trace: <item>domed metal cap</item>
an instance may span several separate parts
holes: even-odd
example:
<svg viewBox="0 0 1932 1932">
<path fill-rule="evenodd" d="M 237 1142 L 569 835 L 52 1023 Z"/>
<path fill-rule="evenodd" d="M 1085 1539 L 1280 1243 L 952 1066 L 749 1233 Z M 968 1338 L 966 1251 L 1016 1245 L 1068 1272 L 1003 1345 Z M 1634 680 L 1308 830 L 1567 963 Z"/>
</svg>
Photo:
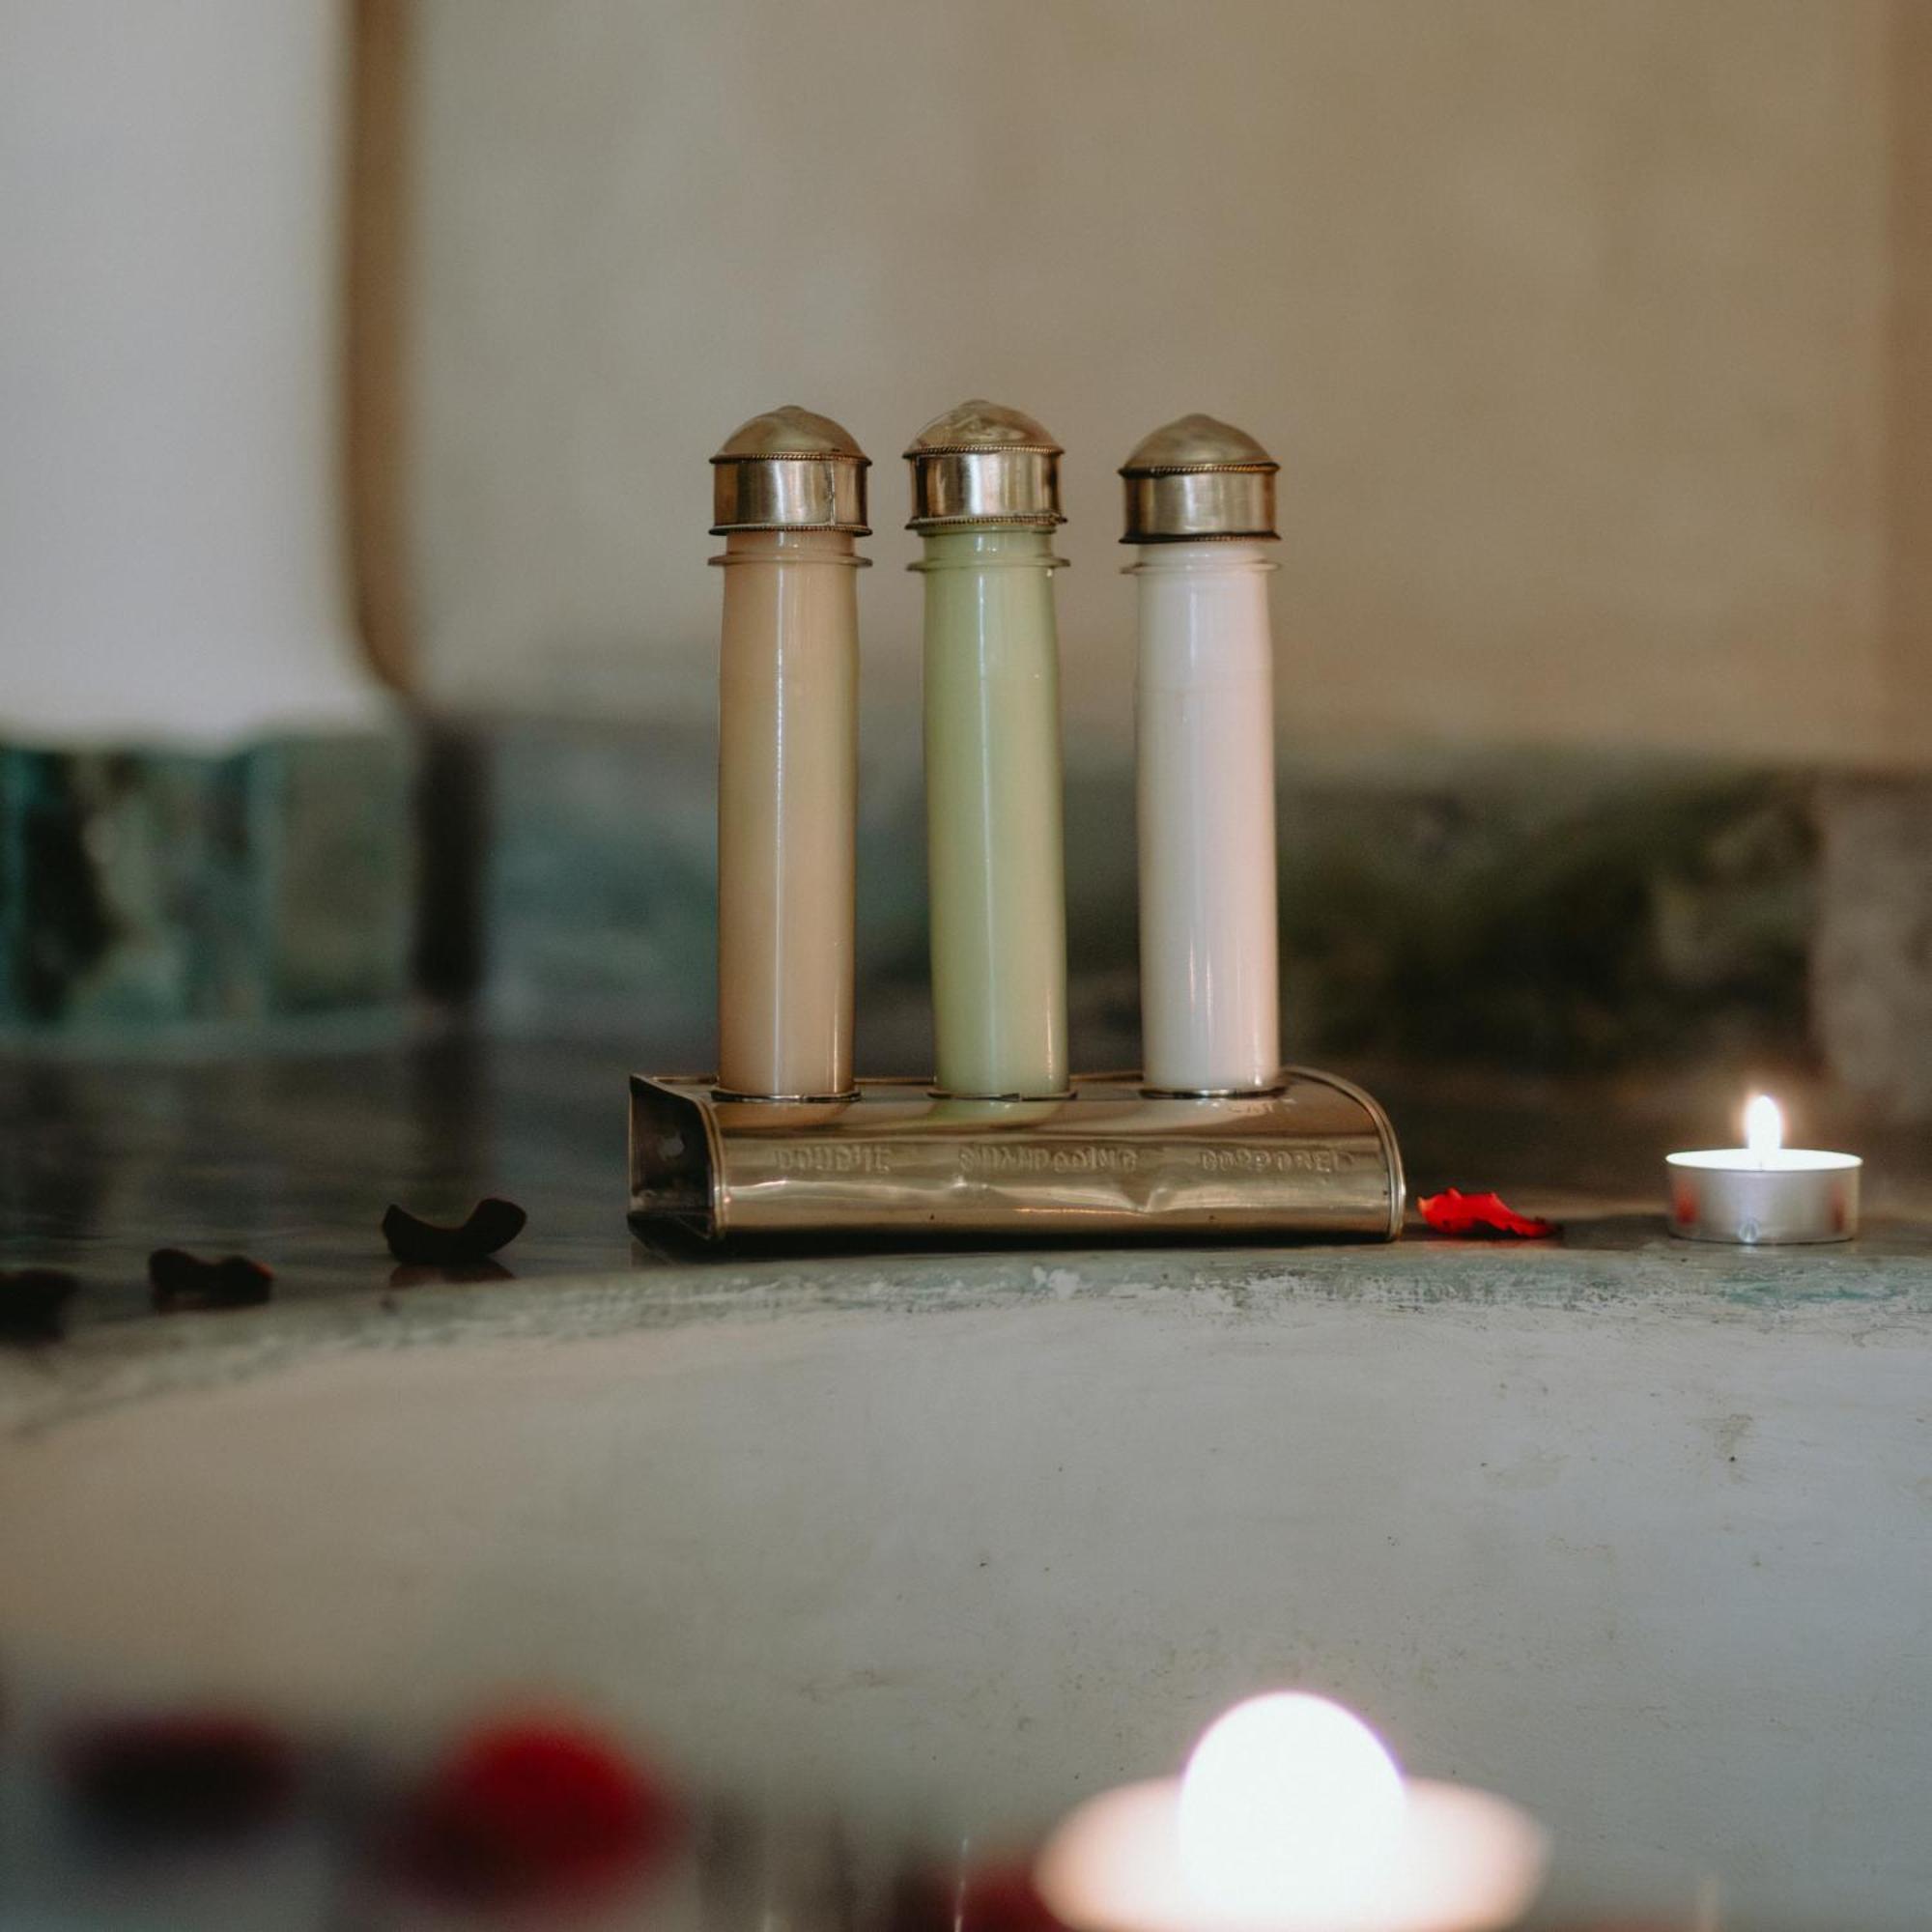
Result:
<svg viewBox="0 0 1932 1932">
<path fill-rule="evenodd" d="M 1137 544 L 1225 539 L 1275 539 L 1275 478 L 1279 466 L 1260 443 L 1239 430 L 1208 415 L 1194 412 L 1154 431 L 1138 444 L 1120 471 L 1125 486 L 1125 543 Z"/>
<path fill-rule="evenodd" d="M 867 534 L 867 456 L 837 421 L 789 405 L 753 417 L 739 427 L 714 457 L 714 535 L 745 530 L 811 529 Z"/>
<path fill-rule="evenodd" d="M 975 398 L 926 424 L 904 453 L 912 468 L 913 514 L 907 526 L 920 532 L 990 526 L 1051 528 L 1065 521 L 1060 508 L 1058 463 L 1063 449 L 1036 420 L 1015 410 Z"/>
</svg>

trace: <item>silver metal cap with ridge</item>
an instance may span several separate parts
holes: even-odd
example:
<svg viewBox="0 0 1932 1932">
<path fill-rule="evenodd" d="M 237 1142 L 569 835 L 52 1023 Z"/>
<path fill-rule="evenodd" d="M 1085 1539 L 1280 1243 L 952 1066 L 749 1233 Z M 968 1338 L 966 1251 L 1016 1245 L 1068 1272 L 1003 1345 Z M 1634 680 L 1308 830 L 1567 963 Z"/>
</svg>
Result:
<svg viewBox="0 0 1932 1932">
<path fill-rule="evenodd" d="M 752 530 L 825 530 L 869 535 L 867 518 L 867 458 L 849 433 L 833 420 L 789 404 L 753 417 L 739 427 L 714 457 L 714 535 Z"/>
<path fill-rule="evenodd" d="M 1120 471 L 1125 485 L 1125 543 L 1275 539 L 1275 478 L 1280 467 L 1260 443 L 1240 430 L 1203 413 L 1191 413 L 1153 431 L 1136 446 Z"/>
<path fill-rule="evenodd" d="M 912 468 L 913 514 L 906 527 L 923 532 L 994 526 L 1051 529 L 1065 521 L 1060 507 L 1058 465 L 1063 449 L 1040 424 L 1020 411 L 974 398 L 927 423 L 904 453 Z"/>
</svg>

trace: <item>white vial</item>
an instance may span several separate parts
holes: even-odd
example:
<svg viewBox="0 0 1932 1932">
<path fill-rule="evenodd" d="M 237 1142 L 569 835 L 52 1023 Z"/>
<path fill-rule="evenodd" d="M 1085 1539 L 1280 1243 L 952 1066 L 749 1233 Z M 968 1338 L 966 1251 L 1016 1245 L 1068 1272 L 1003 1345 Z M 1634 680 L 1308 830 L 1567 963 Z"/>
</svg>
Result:
<svg viewBox="0 0 1932 1932">
<path fill-rule="evenodd" d="M 1137 768 L 1143 1077 L 1150 1090 L 1185 1094 L 1241 1093 L 1272 1089 L 1280 1074 L 1271 637 L 1267 594 L 1276 464 L 1251 437 L 1198 413 L 1157 430 L 1138 446 L 1124 467 L 1127 542 L 1140 547 L 1129 571 L 1138 585 Z"/>
</svg>

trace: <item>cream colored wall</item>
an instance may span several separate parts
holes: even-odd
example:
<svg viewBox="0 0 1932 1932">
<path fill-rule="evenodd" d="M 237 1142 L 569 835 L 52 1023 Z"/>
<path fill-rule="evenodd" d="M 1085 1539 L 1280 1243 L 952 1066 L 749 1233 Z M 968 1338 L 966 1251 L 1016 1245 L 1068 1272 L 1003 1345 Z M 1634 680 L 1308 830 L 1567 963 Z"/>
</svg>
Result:
<svg viewBox="0 0 1932 1932">
<path fill-rule="evenodd" d="M 790 399 L 839 417 L 875 456 L 875 570 L 864 584 L 871 719 L 890 740 L 917 693 L 917 598 L 899 449 L 926 417 L 975 392 L 1037 412 L 1067 445 L 1066 686 L 1075 727 L 1118 748 L 1128 732 L 1131 596 L 1117 574 L 1118 462 L 1145 429 L 1197 407 L 1250 427 L 1283 458 L 1282 710 L 1292 731 L 1327 738 L 1624 742 L 1867 760 L 1911 745 L 1926 705 L 1889 622 L 1886 425 L 1893 366 L 1888 9 L 1882 0 L 974 0 L 974 4 L 425 0 L 421 21 L 421 234 L 415 566 L 430 686 L 452 703 L 706 716 L 716 645 L 706 456 L 745 414 Z"/>
<path fill-rule="evenodd" d="M 6 0 L 0 7 L 0 736 L 19 742 L 228 744 L 260 732 L 366 727 L 385 716 L 385 701 L 357 657 L 341 554 L 336 464 L 344 20 L 334 0 Z"/>
</svg>

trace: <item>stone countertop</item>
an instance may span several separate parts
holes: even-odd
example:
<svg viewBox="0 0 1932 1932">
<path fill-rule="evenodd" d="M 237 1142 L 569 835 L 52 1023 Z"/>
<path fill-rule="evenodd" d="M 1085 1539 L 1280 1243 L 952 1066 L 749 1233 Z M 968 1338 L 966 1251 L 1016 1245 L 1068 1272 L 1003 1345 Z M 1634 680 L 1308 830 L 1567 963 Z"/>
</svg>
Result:
<svg viewBox="0 0 1932 1932">
<path fill-rule="evenodd" d="M 162 1389 L 209 1385 L 344 1348 L 393 1349 L 466 1337 L 579 1335 L 789 1312 L 972 1309 L 1037 1294 L 1062 1299 L 1183 1293 L 1242 1305 L 1281 1296 L 1350 1299 L 1401 1308 L 1568 1308 L 1610 1318 L 1648 1309 L 1763 1323 L 1804 1319 L 1874 1327 L 1932 1318 L 1932 1130 L 1878 1127 L 1793 1080 L 1778 1083 L 1814 1137 L 1867 1154 L 1867 1233 L 1845 1248 L 1751 1250 L 1686 1245 L 1667 1236 L 1657 1204 L 1662 1149 L 1711 1144 L 1740 1084 L 1730 1076 L 1611 1086 L 1350 1068 L 1389 1105 L 1403 1139 L 1412 1197 L 1443 1185 L 1501 1188 L 1517 1206 L 1560 1219 L 1562 1240 L 1531 1243 L 1443 1241 L 1412 1229 L 1401 1244 L 830 1253 L 653 1248 L 633 1238 L 623 1217 L 624 1077 L 636 1058 L 617 1046 L 495 1042 L 448 1035 L 382 1048 L 195 1062 L 41 1060 L 0 1069 L 0 1099 L 16 1126 L 0 1168 L 0 1264 L 64 1267 L 82 1282 L 65 1344 L 0 1351 L 0 1420 L 24 1428 Z M 494 1264 L 465 1273 L 396 1267 L 378 1230 L 388 1202 L 452 1221 L 487 1193 L 506 1194 L 529 1208 L 529 1227 Z M 276 1270 L 274 1301 L 259 1310 L 158 1317 L 149 1307 L 145 1257 L 161 1245 L 255 1256 Z"/>
<path fill-rule="evenodd" d="M 744 1802 L 830 1801 L 864 1846 L 1023 1844 L 1078 1795 L 1173 1763 L 1206 1716 L 1254 1687 L 1307 1680 L 1388 1723 L 1406 1763 L 1532 1801 L 1560 1849 L 1548 1922 L 1684 1922 L 1719 1874 L 1727 1922 L 1764 1926 L 1921 1923 L 1932 1491 L 1924 1447 L 1932 1321 L 1932 1141 L 1852 1119 L 1796 1080 L 1772 1081 L 1804 1136 L 1867 1155 L 1870 1232 L 1843 1248 L 1755 1251 L 1675 1242 L 1661 1221 L 1660 1151 L 1715 1140 L 1747 1084 L 1741 1075 L 1608 1087 L 1349 1065 L 1393 1113 L 1414 1189 L 1489 1186 L 1566 1223 L 1562 1241 L 845 1253 L 657 1251 L 633 1242 L 623 1219 L 624 1051 L 442 1038 L 371 1051 L 179 1065 L 38 1062 L 0 1068 L 5 1261 L 70 1266 L 84 1284 L 68 1341 L 0 1351 L 0 1658 L 29 1719 L 71 1699 L 219 1693 L 398 1762 L 510 1687 L 554 1686 L 702 1788 Z M 388 1200 L 452 1218 L 488 1191 L 523 1201 L 531 1221 L 490 1280 L 398 1276 L 377 1228 Z M 254 1253 L 278 1270 L 274 1302 L 237 1314 L 152 1314 L 141 1277 L 154 1244 Z"/>
</svg>

